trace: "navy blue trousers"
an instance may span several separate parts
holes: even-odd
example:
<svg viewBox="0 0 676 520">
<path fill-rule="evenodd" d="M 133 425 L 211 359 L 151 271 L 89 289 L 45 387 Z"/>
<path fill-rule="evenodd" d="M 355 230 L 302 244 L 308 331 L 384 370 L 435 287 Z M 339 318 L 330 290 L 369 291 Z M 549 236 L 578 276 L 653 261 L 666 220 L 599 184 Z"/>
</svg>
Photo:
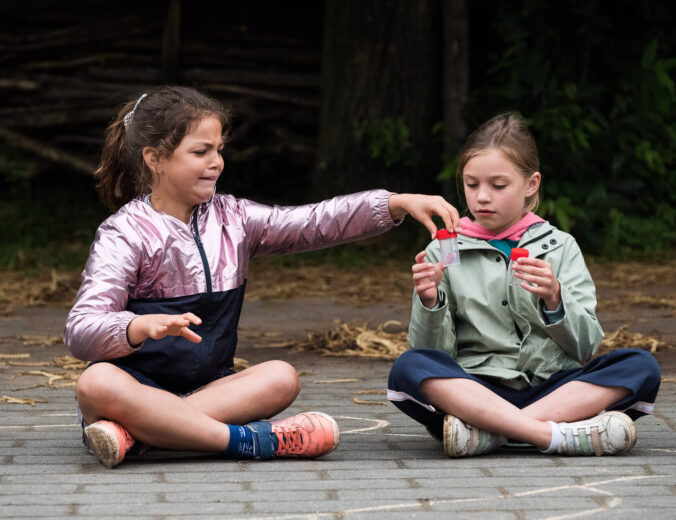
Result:
<svg viewBox="0 0 676 520">
<path fill-rule="evenodd" d="M 495 379 L 469 374 L 446 352 L 432 349 L 411 349 L 400 356 L 391 369 L 388 384 L 388 399 L 403 412 L 424 425 L 437 438 L 442 438 L 444 413 L 434 408 L 420 391 L 420 385 L 426 378 L 462 378 L 474 380 L 521 409 L 539 400 L 561 386 L 572 381 L 582 381 L 602 386 L 621 386 L 629 389 L 631 394 L 608 409 L 623 411 L 633 419 L 652 412 L 660 384 L 660 367 L 654 357 L 643 349 L 619 349 L 592 359 L 583 366 L 558 372 L 537 385 L 518 390 L 499 384 Z"/>
</svg>

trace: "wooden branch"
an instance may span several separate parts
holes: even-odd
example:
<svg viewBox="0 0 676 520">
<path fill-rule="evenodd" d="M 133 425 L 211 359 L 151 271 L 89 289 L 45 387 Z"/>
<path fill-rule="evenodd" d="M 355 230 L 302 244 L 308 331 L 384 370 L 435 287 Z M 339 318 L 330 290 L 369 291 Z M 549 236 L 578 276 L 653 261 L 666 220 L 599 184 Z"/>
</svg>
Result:
<svg viewBox="0 0 676 520">
<path fill-rule="evenodd" d="M 295 105 L 315 108 L 319 108 L 319 100 L 306 97 L 303 98 L 295 96 L 287 95 L 265 90 L 248 87 L 243 87 L 239 86 L 214 83 L 207 83 L 205 87 L 214 92 L 226 92 L 234 94 L 249 96 L 274 101 Z"/>
<path fill-rule="evenodd" d="M 271 87 L 319 89 L 319 79 L 318 74 L 251 70 L 224 69 L 189 67 L 181 70 L 181 77 L 189 81 L 197 81 L 207 83 L 241 84 Z"/>
<path fill-rule="evenodd" d="M 114 107 L 108 108 L 86 108 L 74 106 L 57 110 L 51 107 L 37 108 L 34 110 L 21 110 L 21 108 L 6 108 L 0 109 L 0 115 L 4 124 L 12 127 L 16 126 L 36 128 L 99 122 L 104 124 L 112 118 L 114 111 Z"/>
<path fill-rule="evenodd" d="M 145 37 L 151 31 L 163 25 L 161 20 L 149 20 L 135 16 L 125 16 L 114 20 L 106 19 L 97 21 L 93 23 L 85 23 L 47 32 L 23 33 L 19 36 L 6 35 L 0 42 L 0 52 L 21 52 L 34 51 L 84 45 L 90 46 L 98 42 L 119 40 L 122 33 L 127 37 L 134 36 Z"/>
<path fill-rule="evenodd" d="M 35 81 L 21 78 L 2 78 L 0 81 L 0 88 L 9 88 L 13 89 L 34 91 L 39 87 L 39 83 Z"/>
<path fill-rule="evenodd" d="M 202 62 L 214 65 L 223 66 L 230 62 L 241 61 L 261 63 L 269 63 L 277 65 L 286 64 L 297 66 L 313 66 L 319 68 L 321 54 L 319 50 L 303 48 L 294 49 L 272 45 L 255 47 L 244 45 L 240 42 L 231 43 L 230 45 L 216 46 L 212 43 L 191 41 L 182 43 L 182 51 L 189 59 L 190 64 Z"/>
<path fill-rule="evenodd" d="M 22 68 L 28 70 L 47 70 L 54 69 L 75 68 L 88 65 L 92 63 L 101 65 L 105 64 L 108 60 L 124 58 L 126 54 L 117 52 L 118 53 L 110 52 L 95 55 L 85 56 L 68 60 L 60 60 L 56 61 L 52 60 L 38 61 L 30 62 L 23 65 Z"/>
<path fill-rule="evenodd" d="M 3 139 L 12 145 L 52 161 L 69 167 L 78 172 L 91 175 L 96 168 L 96 166 L 76 156 L 40 142 L 31 138 L 17 133 L 4 127 L 0 127 L 0 139 Z"/>
</svg>

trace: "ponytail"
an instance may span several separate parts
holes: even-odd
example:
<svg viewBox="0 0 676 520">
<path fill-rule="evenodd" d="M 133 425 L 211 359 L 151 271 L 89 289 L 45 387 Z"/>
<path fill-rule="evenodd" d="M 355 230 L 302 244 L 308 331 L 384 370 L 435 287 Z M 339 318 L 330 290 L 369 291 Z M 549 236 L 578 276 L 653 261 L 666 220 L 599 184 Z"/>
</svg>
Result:
<svg viewBox="0 0 676 520">
<path fill-rule="evenodd" d="M 124 159 L 125 139 L 125 132 L 124 117 L 130 109 L 131 103 L 127 103 L 119 112 L 115 121 L 106 129 L 104 145 L 99 166 L 94 172 L 94 176 L 98 179 L 97 188 L 101 202 L 115 212 L 122 206 L 134 198 L 138 193 L 136 183 Z"/>
</svg>

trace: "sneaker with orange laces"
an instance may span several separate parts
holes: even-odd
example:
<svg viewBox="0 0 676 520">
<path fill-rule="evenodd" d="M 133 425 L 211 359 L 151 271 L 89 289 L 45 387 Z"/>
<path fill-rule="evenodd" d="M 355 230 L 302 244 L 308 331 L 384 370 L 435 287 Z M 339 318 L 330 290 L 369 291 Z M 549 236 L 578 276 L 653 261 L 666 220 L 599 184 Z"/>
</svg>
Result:
<svg viewBox="0 0 676 520">
<path fill-rule="evenodd" d="M 134 445 L 135 440 L 127 430 L 117 423 L 105 420 L 100 420 L 86 427 L 84 432 L 88 445 L 102 464 L 110 468 L 112 468 L 121 463 L 129 449 Z"/>
<path fill-rule="evenodd" d="M 279 457 L 314 458 L 324 455 L 334 450 L 339 445 L 339 429 L 335 420 L 328 415 L 320 412 L 309 412 L 283 419 L 268 421 L 258 421 L 246 425 L 256 433 L 259 449 L 257 458 L 264 459 Z"/>
</svg>

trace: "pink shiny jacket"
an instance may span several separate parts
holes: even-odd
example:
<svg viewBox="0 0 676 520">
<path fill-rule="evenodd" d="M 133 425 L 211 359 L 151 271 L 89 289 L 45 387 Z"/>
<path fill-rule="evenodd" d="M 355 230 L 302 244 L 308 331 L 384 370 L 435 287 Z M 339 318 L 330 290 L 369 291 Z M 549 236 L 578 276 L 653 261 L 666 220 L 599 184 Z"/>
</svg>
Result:
<svg viewBox="0 0 676 520">
<path fill-rule="evenodd" d="M 251 257 L 272 254 L 284 254 L 314 250 L 376 235 L 388 230 L 394 225 L 388 207 L 390 191 L 374 190 L 334 198 L 319 203 L 292 207 L 268 206 L 220 193 L 195 209 L 189 224 L 155 210 L 141 196 L 128 203 L 101 224 L 96 234 L 82 277 L 83 281 L 65 325 L 64 341 L 76 358 L 93 361 L 108 360 L 134 369 L 180 390 L 185 386 L 177 380 L 206 381 L 225 365 L 231 366 L 237 339 L 236 331 Z M 126 330 L 129 323 L 137 314 L 195 312 L 204 322 L 200 327 L 191 326 L 204 340 L 199 344 L 193 344 L 181 337 L 168 337 L 156 341 L 148 338 L 138 349 L 128 343 Z"/>
</svg>

